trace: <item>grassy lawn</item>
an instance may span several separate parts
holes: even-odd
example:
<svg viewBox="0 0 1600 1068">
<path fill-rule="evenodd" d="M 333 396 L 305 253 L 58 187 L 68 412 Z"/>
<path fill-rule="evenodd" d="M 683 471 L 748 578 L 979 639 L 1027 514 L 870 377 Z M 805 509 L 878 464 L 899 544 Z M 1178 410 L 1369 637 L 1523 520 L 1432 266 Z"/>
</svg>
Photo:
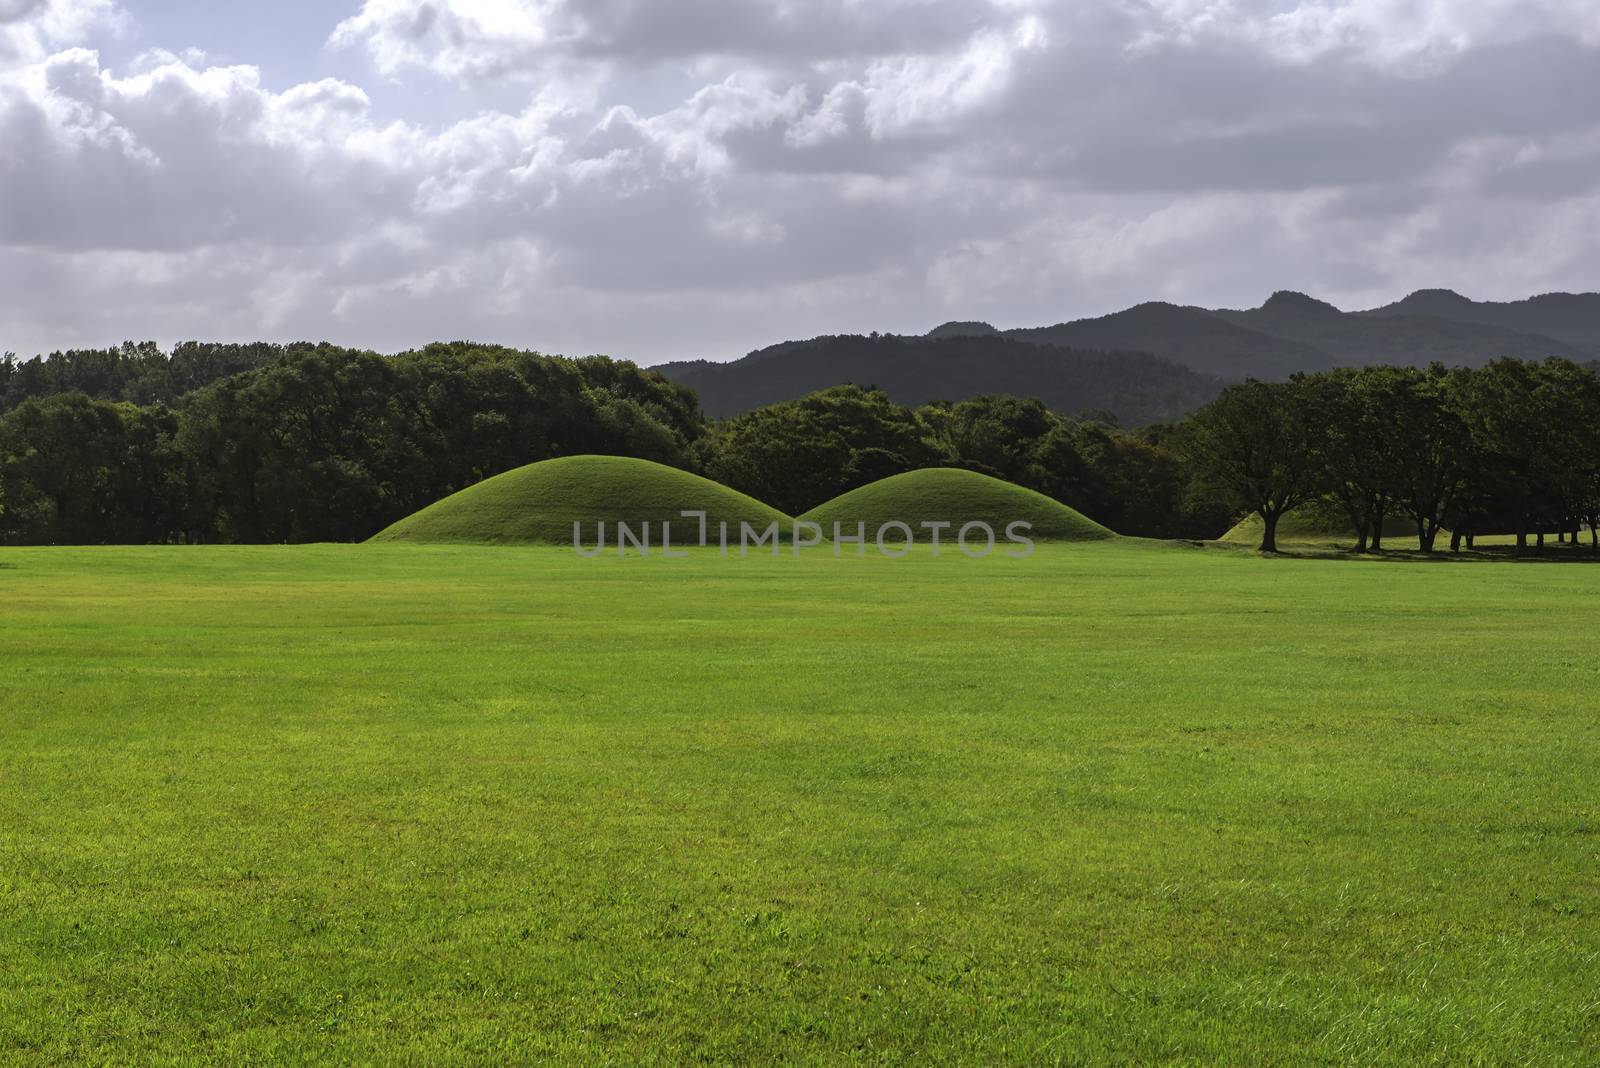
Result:
<svg viewBox="0 0 1600 1068">
<path fill-rule="evenodd" d="M 410 546 L 0 551 L 0 1061 L 569 1061 L 574 1063 L 815 1062 L 1594 1064 L 1600 1053 L 1600 567 L 1297 560 L 1121 543 L 1042 547 L 1031 559 L 795 559 L 579 560 L 568 550 Z"/>
</svg>

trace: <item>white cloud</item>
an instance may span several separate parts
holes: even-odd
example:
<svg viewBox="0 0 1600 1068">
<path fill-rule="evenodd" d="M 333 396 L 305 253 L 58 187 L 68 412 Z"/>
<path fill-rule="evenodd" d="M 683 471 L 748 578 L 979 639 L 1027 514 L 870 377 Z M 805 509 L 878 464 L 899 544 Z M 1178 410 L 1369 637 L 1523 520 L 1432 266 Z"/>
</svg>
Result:
<svg viewBox="0 0 1600 1068">
<path fill-rule="evenodd" d="M 951 56 L 906 56 L 876 61 L 869 67 L 863 88 L 864 120 L 871 135 L 879 139 L 927 130 L 940 130 L 995 101 L 1010 87 L 1014 65 L 1021 53 L 1043 50 L 1048 38 L 1038 19 L 1029 17 L 1007 31 L 991 30 L 978 34 L 958 53 Z"/>
<path fill-rule="evenodd" d="M 1245 40 L 1289 62 L 1309 62 L 1330 53 L 1348 53 L 1377 64 L 1423 67 L 1445 61 L 1474 47 L 1549 34 L 1577 34 L 1592 42 L 1600 31 L 1600 0 L 1305 0 L 1288 4 L 1273 0 L 1149 0 L 1148 10 L 1155 20 L 1136 41 L 1141 47 L 1164 41 L 1192 44 L 1202 40 Z"/>
<path fill-rule="evenodd" d="M 368 0 L 330 39 L 372 70 L 286 85 L 269 54 L 224 66 L 174 40 L 121 59 L 83 46 L 120 18 L 105 0 L 0 0 L 0 149 L 0 283 L 19 296 L 0 310 L 0 347 L 27 349 L 135 336 L 323 336 L 382 348 L 465 334 L 649 359 L 733 355 L 780 337 L 848 329 L 910 329 L 969 315 L 1022 325 L 1105 311 L 1142 299 L 1245 304 L 1287 284 L 1351 304 L 1437 283 L 1497 296 L 1576 286 L 1600 270 L 1588 233 L 1600 219 L 1599 0 L 1304 0 L 814 0 Z M 456 107 L 453 115 L 408 116 L 393 81 Z"/>
<path fill-rule="evenodd" d="M 37 62 L 60 45 L 76 42 L 92 30 L 117 28 L 122 22 L 124 16 L 113 0 L 0 0 L 0 68 Z"/>
<path fill-rule="evenodd" d="M 402 126 L 376 128 L 367 114 L 368 99 L 361 89 L 332 80 L 299 86 L 278 95 L 262 88 L 259 71 L 247 66 L 195 69 L 176 59 L 143 73 L 121 78 L 102 68 L 97 53 L 73 48 L 26 69 L 14 78 L 0 112 L 0 142 L 12 146 L 15 160 L 4 177 L 7 209 L 0 217 L 0 242 L 84 249 L 175 249 L 253 239 L 289 245 L 319 243 L 402 209 L 409 194 L 394 163 L 413 134 Z"/>
<path fill-rule="evenodd" d="M 410 66 L 427 66 L 451 78 L 480 78 L 530 72 L 545 54 L 577 36 L 578 20 L 561 0 L 366 0 L 360 12 L 337 25 L 330 42 L 338 47 L 365 46 L 379 71 L 390 76 Z"/>
</svg>

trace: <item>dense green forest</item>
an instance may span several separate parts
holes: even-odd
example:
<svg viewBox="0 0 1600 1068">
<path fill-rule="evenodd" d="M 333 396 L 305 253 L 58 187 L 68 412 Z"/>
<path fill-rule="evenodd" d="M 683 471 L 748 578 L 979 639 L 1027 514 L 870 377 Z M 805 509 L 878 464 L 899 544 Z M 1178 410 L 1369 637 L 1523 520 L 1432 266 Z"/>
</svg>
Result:
<svg viewBox="0 0 1600 1068">
<path fill-rule="evenodd" d="M 255 367 L 182 393 L 174 383 L 197 371 L 189 365 L 164 369 L 144 346 L 95 355 L 77 353 L 13 367 L 2 375 L 35 391 L 0 417 L 0 536 L 13 543 L 107 543 L 181 541 L 287 542 L 361 539 L 427 503 L 501 471 L 552 456 L 589 452 L 633 455 L 691 468 L 700 464 L 694 447 L 707 431 L 693 393 L 627 363 L 601 358 L 570 360 L 494 347 L 436 345 L 390 358 L 331 346 L 217 348 L 192 362 L 209 371 L 253 360 Z M 161 399 L 145 405 L 122 399 L 148 387 Z M 40 392 L 36 382 L 69 382 L 71 392 Z M 168 364 L 202 350 L 180 347 Z M 0 393 L 10 405 L 20 391 L 9 387 Z"/>
<path fill-rule="evenodd" d="M 706 418 L 692 389 L 629 363 L 598 357 L 575 360 L 492 346 L 452 342 L 389 357 L 326 345 L 179 346 L 168 355 L 150 344 L 0 363 L 0 539 L 9 544 L 359 541 L 424 505 L 497 473 L 550 457 L 589 453 L 637 456 L 701 473 L 794 514 L 881 477 L 928 466 L 962 466 L 1037 489 L 1124 534 L 1170 538 L 1214 538 L 1247 511 L 1262 515 L 1269 549 L 1279 516 L 1299 507 L 1337 508 L 1369 549 L 1386 519 L 1406 515 L 1428 549 L 1445 528 L 1459 539 L 1486 532 L 1593 531 L 1600 511 L 1600 377 L 1573 362 L 1500 360 L 1479 369 L 1377 367 L 1297 375 L 1285 382 L 1236 384 L 1189 417 L 1129 432 L 1106 418 L 1062 416 L 1041 400 L 998 394 L 907 407 L 877 388 L 843 384 L 718 421 Z"/>
</svg>

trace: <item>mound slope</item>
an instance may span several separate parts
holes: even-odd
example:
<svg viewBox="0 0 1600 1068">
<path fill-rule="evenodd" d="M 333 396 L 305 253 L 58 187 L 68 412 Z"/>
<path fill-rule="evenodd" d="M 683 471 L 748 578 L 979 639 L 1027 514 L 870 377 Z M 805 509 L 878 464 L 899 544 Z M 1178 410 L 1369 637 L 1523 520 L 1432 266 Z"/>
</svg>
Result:
<svg viewBox="0 0 1600 1068">
<path fill-rule="evenodd" d="M 763 529 L 775 520 L 787 538 L 792 520 L 775 509 L 713 481 L 673 468 L 640 459 L 602 456 L 575 456 L 540 462 L 495 476 L 442 500 L 402 520 L 375 536 L 373 542 L 516 544 L 572 544 L 574 521 L 583 524 L 584 545 L 595 545 L 597 522 L 607 523 L 607 546 L 615 544 L 615 523 L 626 522 L 637 532 L 649 521 L 654 545 L 660 545 L 662 522 L 671 522 L 675 546 L 693 545 L 699 537 L 698 521 L 681 517 L 682 510 L 704 510 L 713 541 L 719 521 L 726 521 L 735 532 L 741 520 Z"/>
<path fill-rule="evenodd" d="M 969 522 L 986 522 L 1003 538 L 1008 525 L 1019 520 L 1033 524 L 1029 536 L 1035 540 L 1064 541 L 1087 541 L 1113 538 L 1117 535 L 1076 511 L 1040 493 L 975 472 L 950 468 L 935 468 L 901 474 L 855 489 L 806 513 L 800 519 L 821 525 L 830 538 L 837 521 L 842 531 L 853 532 L 859 523 L 864 523 L 870 539 L 885 522 L 898 521 L 910 525 L 920 540 L 922 522 L 947 522 L 953 525 L 947 537 L 953 539 L 957 529 Z"/>
<path fill-rule="evenodd" d="M 1353 547 L 1357 540 L 1356 532 L 1345 519 L 1311 508 L 1300 508 L 1279 519 L 1276 538 L 1280 545 L 1290 544 Z M 1253 513 L 1243 519 L 1219 539 L 1223 543 L 1244 545 L 1254 549 L 1261 544 L 1264 523 Z M 1416 538 L 1416 527 L 1405 518 L 1390 516 L 1384 522 L 1384 539 Z"/>
</svg>

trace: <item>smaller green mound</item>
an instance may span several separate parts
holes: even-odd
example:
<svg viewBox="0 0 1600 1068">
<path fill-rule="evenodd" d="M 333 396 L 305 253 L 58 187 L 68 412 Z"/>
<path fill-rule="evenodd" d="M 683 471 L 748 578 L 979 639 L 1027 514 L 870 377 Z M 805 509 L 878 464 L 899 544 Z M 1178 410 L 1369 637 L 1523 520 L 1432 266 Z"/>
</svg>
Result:
<svg viewBox="0 0 1600 1068">
<path fill-rule="evenodd" d="M 1356 532 L 1348 522 L 1335 514 L 1312 506 L 1307 506 L 1290 512 L 1280 518 L 1277 529 L 1277 541 L 1280 546 L 1301 545 L 1308 546 L 1353 548 L 1357 540 Z M 1253 513 L 1243 519 L 1219 539 L 1223 543 L 1241 545 L 1256 549 L 1261 543 L 1264 526 L 1259 516 Z M 1390 516 L 1384 522 L 1384 540 L 1417 539 L 1416 527 L 1406 519 Z"/>
<path fill-rule="evenodd" d="M 919 542 L 926 536 L 920 524 L 926 522 L 947 522 L 953 525 L 941 538 L 952 541 L 961 527 L 970 522 L 986 522 L 1003 541 L 1009 523 L 1030 522 L 1029 538 L 1042 541 L 1091 541 L 1117 537 L 1113 532 L 1044 494 L 975 472 L 950 467 L 919 470 L 887 478 L 849 492 L 802 515 L 800 520 L 819 524 L 830 538 L 837 522 L 842 532 L 851 534 L 864 522 L 869 540 L 886 523 L 898 521 L 910 526 Z"/>
<path fill-rule="evenodd" d="M 705 511 L 709 542 L 716 544 L 719 522 L 727 522 L 736 539 L 742 521 L 760 530 L 777 521 L 782 538 L 790 538 L 792 519 L 761 502 L 703 477 L 645 460 L 604 456 L 575 456 L 540 462 L 495 476 L 439 501 L 386 529 L 370 540 L 380 542 L 573 545 L 573 523 L 581 523 L 584 547 L 595 547 L 598 523 L 606 522 L 606 548 L 616 547 L 616 524 L 625 521 L 636 534 L 649 522 L 652 548 L 660 547 L 662 523 L 671 522 L 674 547 L 687 547 L 699 541 L 698 520 L 682 518 L 682 511 Z"/>
</svg>

